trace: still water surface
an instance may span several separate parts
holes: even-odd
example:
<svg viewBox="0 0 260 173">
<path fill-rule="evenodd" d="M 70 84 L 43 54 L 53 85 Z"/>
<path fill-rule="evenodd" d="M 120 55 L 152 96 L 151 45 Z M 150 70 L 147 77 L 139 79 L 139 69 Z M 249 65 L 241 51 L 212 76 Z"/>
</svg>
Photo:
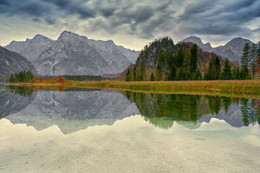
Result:
<svg viewBox="0 0 260 173">
<path fill-rule="evenodd" d="M 251 99 L 210 96 L 186 95 L 172 95 L 130 92 L 107 90 L 88 90 L 70 89 L 62 92 L 56 91 L 40 91 L 34 92 L 30 89 L 0 87 L 0 172 L 139 172 L 260 172 L 260 99 Z"/>
</svg>

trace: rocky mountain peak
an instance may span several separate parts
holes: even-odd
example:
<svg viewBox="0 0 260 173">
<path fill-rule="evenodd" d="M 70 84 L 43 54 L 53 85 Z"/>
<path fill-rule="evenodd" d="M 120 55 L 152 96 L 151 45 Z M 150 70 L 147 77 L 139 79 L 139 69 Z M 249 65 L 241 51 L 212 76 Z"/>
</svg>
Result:
<svg viewBox="0 0 260 173">
<path fill-rule="evenodd" d="M 60 35 L 58 39 L 59 40 L 64 40 L 79 39 L 83 39 L 87 40 L 89 38 L 85 37 L 84 37 L 70 31 L 63 31 Z"/>
<path fill-rule="evenodd" d="M 71 75 L 100 75 L 109 73 L 113 74 L 115 73 L 119 73 L 126 69 L 130 64 L 135 62 L 139 53 L 116 45 L 112 40 L 105 41 L 99 40 L 91 40 L 84 36 L 79 35 L 69 31 L 63 31 L 60 35 L 58 39 L 50 43 L 44 41 L 46 37 L 37 34 L 34 38 L 24 42 L 19 42 L 19 44 L 6 46 L 7 49 L 14 51 L 22 55 L 32 62 L 36 68 L 40 75 L 62 75 L 66 74 Z"/>
<path fill-rule="evenodd" d="M 212 48 L 210 43 L 203 44 L 201 41 L 201 39 L 197 37 L 192 36 L 183 40 L 183 42 L 192 42 L 196 44 L 205 51 L 209 52 L 213 52 L 223 57 L 223 58 L 227 58 L 231 60 L 232 61 L 240 62 L 243 52 L 244 45 L 247 43 L 248 43 L 251 45 L 254 43 L 250 41 L 250 40 L 239 37 L 233 39 L 227 43 L 223 46 L 219 46 L 214 48 Z M 259 45 L 260 43 L 260 42 L 258 43 Z"/>
<path fill-rule="evenodd" d="M 183 40 L 183 42 L 192 42 L 198 44 L 203 44 L 200 38 L 195 36 L 191 36 Z"/>
<path fill-rule="evenodd" d="M 226 44 L 226 46 L 241 45 L 243 45 L 243 47 L 245 43 L 250 43 L 251 44 L 253 43 L 249 40 L 239 37 L 235 38 L 230 41 Z"/>
</svg>

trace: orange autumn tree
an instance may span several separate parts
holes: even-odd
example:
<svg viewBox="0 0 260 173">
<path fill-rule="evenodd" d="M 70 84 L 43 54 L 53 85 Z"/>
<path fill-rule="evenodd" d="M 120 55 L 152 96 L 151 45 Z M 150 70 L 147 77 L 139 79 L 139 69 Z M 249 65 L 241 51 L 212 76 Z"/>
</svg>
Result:
<svg viewBox="0 0 260 173">
<path fill-rule="evenodd" d="M 64 83 L 65 81 L 63 77 L 61 76 L 55 80 L 59 83 Z"/>
<path fill-rule="evenodd" d="M 33 83 L 37 83 L 42 82 L 42 79 L 37 76 L 34 76 L 33 81 Z"/>
</svg>

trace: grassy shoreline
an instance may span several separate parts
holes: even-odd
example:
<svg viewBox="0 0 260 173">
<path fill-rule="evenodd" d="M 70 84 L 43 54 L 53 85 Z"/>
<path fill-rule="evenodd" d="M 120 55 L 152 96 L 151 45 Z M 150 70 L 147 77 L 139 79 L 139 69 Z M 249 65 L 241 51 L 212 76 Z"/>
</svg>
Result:
<svg viewBox="0 0 260 173">
<path fill-rule="evenodd" d="M 133 81 L 129 82 L 123 81 L 70 81 L 66 80 L 62 83 L 56 82 L 43 82 L 21 83 L 5 83 L 5 85 L 24 86 L 31 86 L 34 90 L 45 89 L 54 89 L 62 91 L 67 88 L 80 88 L 103 89 L 116 89 L 129 91 L 140 92 L 164 93 L 168 94 L 181 93 L 193 94 L 208 95 L 220 95 L 229 96 L 253 97 L 260 98 L 260 80 L 247 80 L 215 81 Z"/>
</svg>

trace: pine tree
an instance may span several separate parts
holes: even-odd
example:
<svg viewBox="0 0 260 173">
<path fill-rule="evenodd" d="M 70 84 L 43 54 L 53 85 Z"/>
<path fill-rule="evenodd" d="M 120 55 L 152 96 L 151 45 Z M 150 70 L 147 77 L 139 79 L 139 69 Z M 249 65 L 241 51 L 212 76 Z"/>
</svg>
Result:
<svg viewBox="0 0 260 173">
<path fill-rule="evenodd" d="M 227 59 L 225 60 L 224 69 L 221 75 L 221 79 L 224 80 L 231 80 L 232 78 L 231 68 L 229 62 L 229 60 Z"/>
<path fill-rule="evenodd" d="M 136 65 L 134 65 L 133 76 L 133 80 L 136 81 L 137 79 Z"/>
<path fill-rule="evenodd" d="M 170 72 L 168 79 L 169 80 L 175 80 L 177 75 L 176 72 L 177 74 L 177 69 L 175 65 L 176 64 L 173 64 L 171 69 Z"/>
<path fill-rule="evenodd" d="M 209 67 L 208 70 L 205 75 L 204 79 L 207 80 L 215 80 L 215 79 L 216 69 L 215 71 L 216 68 L 214 66 L 215 62 L 215 58 L 213 56 L 210 61 Z"/>
<path fill-rule="evenodd" d="M 250 64 L 252 71 L 252 77 L 254 80 L 256 72 L 257 60 L 257 45 L 255 44 L 253 44 L 250 52 Z"/>
<path fill-rule="evenodd" d="M 215 79 L 218 80 L 220 79 L 221 71 L 221 67 L 220 60 L 218 56 L 216 56 L 215 61 L 215 67 L 216 71 L 215 75 Z"/>
<path fill-rule="evenodd" d="M 196 72 L 197 68 L 198 51 L 198 46 L 195 44 L 194 44 L 191 49 L 190 65 L 190 73 L 192 74 Z"/>
<path fill-rule="evenodd" d="M 249 60 L 249 50 L 250 48 L 249 43 L 246 43 L 244 48 L 243 51 L 243 55 L 241 60 L 242 66 L 241 75 L 242 73 L 242 79 L 246 79 L 248 78 L 248 74 Z"/>
<path fill-rule="evenodd" d="M 152 72 L 150 79 L 150 81 L 154 81 L 155 80 L 154 75 Z"/>
<path fill-rule="evenodd" d="M 131 81 L 131 72 L 129 68 L 128 69 L 126 76 L 126 81 Z"/>
<path fill-rule="evenodd" d="M 141 81 L 146 80 L 147 80 L 146 75 L 146 70 L 144 62 L 141 63 L 140 72 L 140 77 L 141 75 L 140 79 Z"/>
<path fill-rule="evenodd" d="M 199 69 L 197 69 L 195 77 L 195 80 L 202 80 L 202 75 Z"/>
</svg>

